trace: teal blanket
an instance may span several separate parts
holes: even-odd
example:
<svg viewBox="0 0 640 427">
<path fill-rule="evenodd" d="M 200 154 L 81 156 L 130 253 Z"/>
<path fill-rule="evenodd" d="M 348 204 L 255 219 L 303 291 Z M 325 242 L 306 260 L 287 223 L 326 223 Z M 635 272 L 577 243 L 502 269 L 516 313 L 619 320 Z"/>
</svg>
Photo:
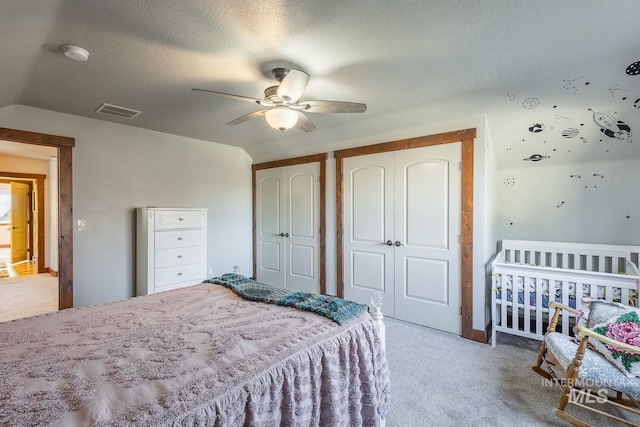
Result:
<svg viewBox="0 0 640 427">
<path fill-rule="evenodd" d="M 348 323 L 369 310 L 367 306 L 333 296 L 325 295 L 318 295 L 305 292 L 293 291 L 275 287 L 235 274 L 230 273 L 204 281 L 224 286 L 246 300 L 270 303 L 282 306 L 291 307 L 321 315 L 341 325 Z"/>
</svg>

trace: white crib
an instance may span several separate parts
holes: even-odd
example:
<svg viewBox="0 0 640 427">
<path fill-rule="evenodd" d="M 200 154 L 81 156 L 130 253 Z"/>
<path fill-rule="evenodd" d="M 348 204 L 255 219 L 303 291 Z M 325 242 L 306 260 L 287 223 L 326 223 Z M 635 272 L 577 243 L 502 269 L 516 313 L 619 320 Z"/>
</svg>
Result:
<svg viewBox="0 0 640 427">
<path fill-rule="evenodd" d="M 496 332 L 502 332 L 542 340 L 548 324 L 550 302 L 557 301 L 580 310 L 582 298 L 596 298 L 620 302 L 627 305 L 637 305 L 640 276 L 638 266 L 640 247 L 634 246 L 512 240 L 502 240 L 502 249 L 492 261 L 492 346 L 496 346 Z M 560 323 L 563 333 L 568 334 L 575 323 L 575 316 L 565 312 L 561 316 Z"/>
</svg>

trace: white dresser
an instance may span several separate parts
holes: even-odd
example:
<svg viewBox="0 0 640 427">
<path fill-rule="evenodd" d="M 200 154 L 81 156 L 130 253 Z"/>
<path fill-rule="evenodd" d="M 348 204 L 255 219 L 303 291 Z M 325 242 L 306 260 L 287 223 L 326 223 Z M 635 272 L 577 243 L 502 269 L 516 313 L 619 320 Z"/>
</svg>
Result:
<svg viewBox="0 0 640 427">
<path fill-rule="evenodd" d="M 157 208 L 137 208 L 137 271 L 136 294 L 140 296 L 197 284 L 206 279 L 207 267 L 207 209 Z"/>
</svg>

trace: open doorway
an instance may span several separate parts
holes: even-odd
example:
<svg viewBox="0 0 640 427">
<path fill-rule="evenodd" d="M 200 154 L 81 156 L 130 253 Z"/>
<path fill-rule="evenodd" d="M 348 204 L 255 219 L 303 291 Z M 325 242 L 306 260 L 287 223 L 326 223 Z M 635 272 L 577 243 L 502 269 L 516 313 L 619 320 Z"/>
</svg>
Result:
<svg viewBox="0 0 640 427">
<path fill-rule="evenodd" d="M 51 197 L 51 211 L 56 213 L 56 219 L 51 221 L 51 228 L 55 228 L 57 232 L 51 234 L 54 236 L 52 244 L 57 247 L 58 281 L 58 309 L 65 309 L 73 306 L 73 244 L 72 211 L 73 202 L 72 191 L 72 149 L 75 145 L 74 138 L 32 132 L 5 128 L 0 128 L 0 141 L 18 143 L 22 148 L 26 147 L 33 148 L 53 147 L 57 154 L 57 161 L 55 167 L 51 168 L 53 176 L 50 181 L 57 183 L 57 197 Z M 44 195 L 44 191 L 40 193 Z"/>
<path fill-rule="evenodd" d="M 50 182 L 49 176 L 57 176 L 57 172 L 49 170 L 57 166 L 56 148 L 51 147 L 35 150 L 21 144 L 0 141 L 0 293 L 3 303 L 0 307 L 0 321 L 4 321 L 57 311 L 59 307 L 59 287 L 57 273 L 57 227 L 51 227 L 51 223 L 57 223 L 57 213 L 53 208 L 58 204 L 50 202 L 58 198 L 57 185 Z M 26 172 L 5 172 L 7 168 Z"/>
</svg>

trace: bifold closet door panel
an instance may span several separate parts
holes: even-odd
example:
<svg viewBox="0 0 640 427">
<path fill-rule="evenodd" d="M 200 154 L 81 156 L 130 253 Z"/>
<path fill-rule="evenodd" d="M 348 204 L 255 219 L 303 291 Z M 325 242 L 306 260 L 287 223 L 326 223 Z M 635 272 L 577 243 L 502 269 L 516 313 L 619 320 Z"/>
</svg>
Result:
<svg viewBox="0 0 640 427">
<path fill-rule="evenodd" d="M 384 298 L 383 313 L 388 316 L 394 317 L 394 289 L 393 285 L 394 275 L 394 162 L 392 153 L 378 154 L 345 158 L 343 170 L 344 194 L 344 229 L 343 236 L 344 258 L 344 295 L 346 299 L 368 304 L 373 293 L 377 291 L 382 293 Z"/>
<path fill-rule="evenodd" d="M 257 237 L 257 280 L 275 286 L 285 288 L 285 257 L 284 228 L 284 214 L 283 210 L 284 202 L 284 168 L 262 169 L 256 172 L 256 193 L 257 215 L 256 233 Z"/>
<path fill-rule="evenodd" d="M 319 180 L 320 166 L 318 162 L 285 167 L 285 229 L 288 234 L 285 239 L 286 247 L 286 258 L 285 285 L 287 289 L 315 293 L 319 293 L 319 214 Z"/>
<path fill-rule="evenodd" d="M 448 144 L 395 152 L 395 243 L 395 308 L 396 318 L 454 333 L 461 334 L 460 234 L 461 230 L 461 143 Z"/>
</svg>

